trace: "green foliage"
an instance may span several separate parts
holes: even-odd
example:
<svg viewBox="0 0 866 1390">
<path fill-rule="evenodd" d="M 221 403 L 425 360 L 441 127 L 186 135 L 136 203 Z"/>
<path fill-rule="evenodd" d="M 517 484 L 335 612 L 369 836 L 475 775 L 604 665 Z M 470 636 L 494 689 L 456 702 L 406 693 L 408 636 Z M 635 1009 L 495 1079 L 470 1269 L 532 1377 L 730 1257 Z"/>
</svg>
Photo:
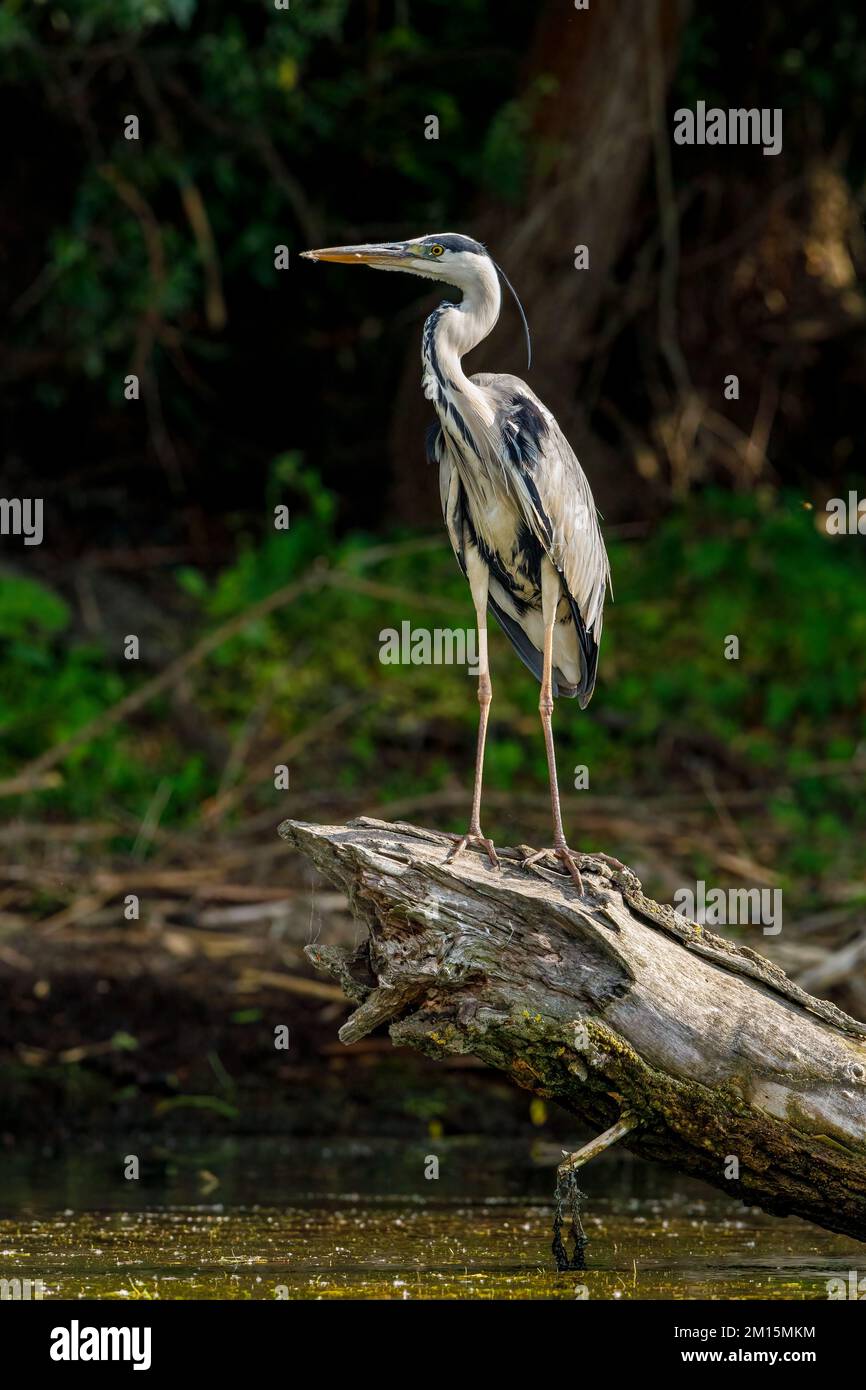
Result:
<svg viewBox="0 0 866 1390">
<path fill-rule="evenodd" d="M 40 639 L 47 635 L 61 631 L 67 626 L 69 619 L 69 608 L 60 598 L 41 584 L 23 576 L 12 577 L 0 574 L 0 631 L 7 640 L 18 643 L 17 654 L 25 661 L 37 658 L 41 648 L 37 645 L 27 646 L 27 638 L 35 636 Z"/>
<path fill-rule="evenodd" d="M 607 613 L 599 688 L 586 714 L 564 700 L 556 708 L 561 777 L 571 815 L 584 795 L 651 795 L 691 782 L 688 767 L 666 760 L 664 741 L 701 739 L 724 749 L 748 781 L 769 788 L 759 814 L 778 828 L 788 846 L 782 867 L 812 875 L 849 856 L 866 828 L 856 781 L 845 772 L 866 741 L 866 592 L 863 550 L 856 537 L 830 540 L 816 529 L 814 515 L 793 498 L 769 503 L 710 493 L 672 514 L 649 540 L 611 545 L 616 598 Z M 348 576 L 387 586 L 395 598 L 327 585 L 245 627 L 215 650 L 192 676 L 201 716 L 232 743 L 257 709 L 268 711 L 261 742 L 266 756 L 347 703 L 351 713 L 293 767 L 293 785 L 379 804 L 467 780 L 475 731 L 474 681 L 463 666 L 382 666 L 379 635 L 387 627 L 470 627 L 473 616 L 468 591 L 445 545 L 429 548 L 395 547 L 372 572 L 359 564 L 370 544 L 364 536 L 334 537 L 332 497 L 289 455 L 275 464 L 271 495 L 298 497 L 289 532 L 245 538 L 236 560 L 211 581 L 194 570 L 178 571 L 179 584 L 196 605 L 201 633 L 246 611 L 268 594 L 306 573 L 319 555 Z M 141 677 L 107 666 L 104 653 L 66 637 L 66 607 L 40 585 L 18 580 L 0 583 L 0 679 L 6 697 L 2 770 L 5 775 L 118 700 Z M 121 806 L 131 821 L 145 813 L 160 777 L 172 784 L 164 822 L 196 823 L 203 800 L 216 792 L 221 773 L 173 732 L 166 705 L 155 703 L 130 727 L 121 723 L 66 759 L 61 787 L 30 795 L 32 808 L 84 817 Z M 494 699 L 487 765 L 488 786 L 505 791 L 544 791 L 545 765 L 537 718 L 537 689 L 495 628 L 491 640 Z M 590 792 L 572 793 L 570 769 L 579 762 L 591 768 Z M 258 795 L 278 813 L 280 795 L 266 782 Z M 728 636 L 740 638 L 740 660 L 724 659 Z"/>
<path fill-rule="evenodd" d="M 529 159 L 529 145 L 533 113 L 540 99 L 550 94 L 554 88 L 553 79 L 541 76 L 520 97 L 505 103 L 494 117 L 483 144 L 482 175 L 485 185 L 507 201 L 517 203 L 524 191 Z"/>
<path fill-rule="evenodd" d="M 0 11 L 0 75 L 9 87 L 41 84 L 53 121 L 47 143 L 63 149 L 63 164 L 75 168 L 74 188 L 51 208 L 51 225 L 37 227 L 38 291 L 14 327 L 22 348 L 48 340 L 62 345 L 63 370 L 54 384 L 54 408 L 66 401 L 78 379 L 121 378 L 148 322 L 156 338 L 152 364 L 163 388 L 167 414 L 180 408 L 181 387 L 172 370 L 179 342 L 191 358 L 207 357 L 204 315 L 206 251 L 180 194 L 193 183 L 206 210 L 228 301 L 241 302 L 255 285 L 274 287 L 273 247 L 286 241 L 296 247 L 314 214 L 302 189 L 319 184 L 321 168 L 350 169 L 363 190 L 387 176 L 389 193 L 379 204 L 418 218 L 418 226 L 447 220 L 448 209 L 469 206 L 478 182 L 479 151 L 489 151 L 486 183 L 508 195 L 517 186 L 524 122 L 509 90 L 529 17 L 517 0 L 501 4 L 492 42 L 486 5 L 454 6 L 442 0 L 377 16 L 359 35 L 356 9 L 346 0 L 319 0 L 280 11 L 260 0 L 67 0 L 62 7 L 11 0 Z M 346 202 L 330 215 L 342 218 L 365 214 L 342 176 Z M 440 141 L 422 138 L 426 112 L 440 117 Z M 139 114 L 141 139 L 124 139 L 125 113 Z M 489 61 L 477 63 L 448 56 L 481 49 Z M 219 352 L 230 358 L 241 344 L 236 334 Z"/>
<path fill-rule="evenodd" d="M 764 506 L 721 494 L 713 497 L 711 510 L 701 503 L 702 521 L 697 526 L 697 507 L 669 519 L 649 548 L 657 561 L 650 573 L 634 548 L 620 558 L 617 591 L 627 605 L 644 598 L 638 614 L 642 629 L 662 642 L 666 657 L 641 674 L 647 718 L 653 723 L 678 706 L 684 719 L 695 718 L 704 729 L 750 744 L 756 727 L 784 737 L 784 763 L 793 770 L 798 752 L 822 755 L 832 734 L 837 749 L 851 749 L 836 720 L 862 735 L 866 730 L 862 717 L 864 684 L 862 654 L 866 637 L 866 595 L 861 548 L 855 543 L 831 541 L 817 533 L 812 513 L 792 501 Z M 740 638 L 740 660 L 718 663 L 726 635 Z M 619 626 L 614 622 L 614 664 Z"/>
</svg>

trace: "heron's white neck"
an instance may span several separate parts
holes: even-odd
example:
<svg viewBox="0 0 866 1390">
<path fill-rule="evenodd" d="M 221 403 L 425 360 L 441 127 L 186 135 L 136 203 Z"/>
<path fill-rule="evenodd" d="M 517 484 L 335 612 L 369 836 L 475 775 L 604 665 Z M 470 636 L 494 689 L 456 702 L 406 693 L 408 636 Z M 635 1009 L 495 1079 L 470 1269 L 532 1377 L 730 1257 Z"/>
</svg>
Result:
<svg viewBox="0 0 866 1390">
<path fill-rule="evenodd" d="M 486 405 L 483 396 L 464 374 L 460 359 L 485 338 L 498 320 L 501 303 L 501 293 L 498 277 L 492 264 L 487 257 L 473 257 L 479 264 L 473 268 L 472 280 L 464 288 L 463 299 L 459 305 L 444 303 L 437 308 L 425 323 L 422 342 L 423 386 L 425 396 L 439 407 L 445 407 L 449 393 L 458 392 L 477 405 Z"/>
</svg>

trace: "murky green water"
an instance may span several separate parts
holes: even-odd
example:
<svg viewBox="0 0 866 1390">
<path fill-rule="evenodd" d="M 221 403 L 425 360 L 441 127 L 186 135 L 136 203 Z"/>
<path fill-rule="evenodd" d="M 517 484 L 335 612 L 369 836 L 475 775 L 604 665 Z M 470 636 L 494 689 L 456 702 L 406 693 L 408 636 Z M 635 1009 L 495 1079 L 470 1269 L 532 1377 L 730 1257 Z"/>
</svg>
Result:
<svg viewBox="0 0 866 1390">
<path fill-rule="evenodd" d="M 827 1276 L 866 1268 L 866 1247 L 795 1220 L 774 1220 L 678 1176 L 622 1156 L 599 1160 L 584 1174 L 587 1271 L 557 1275 L 551 1262 L 552 1171 L 557 1151 L 439 1139 L 418 1145 L 378 1141 L 330 1146 L 301 1142 L 231 1141 L 203 1150 L 130 1145 L 114 1153 L 13 1153 L 0 1159 L 0 1278 L 42 1279 L 45 1297 L 134 1299 L 439 1298 L 825 1298 Z M 122 1177 L 127 1154 L 139 1155 L 141 1175 L 137 1181 Z M 439 1159 L 440 1179 L 425 1179 L 431 1153 Z"/>
</svg>

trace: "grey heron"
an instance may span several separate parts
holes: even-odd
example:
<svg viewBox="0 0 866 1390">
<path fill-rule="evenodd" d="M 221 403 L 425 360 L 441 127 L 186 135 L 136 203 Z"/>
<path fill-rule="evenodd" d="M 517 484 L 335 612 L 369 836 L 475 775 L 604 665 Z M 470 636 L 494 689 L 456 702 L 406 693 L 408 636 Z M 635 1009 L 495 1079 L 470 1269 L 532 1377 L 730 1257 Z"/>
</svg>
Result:
<svg viewBox="0 0 866 1390">
<path fill-rule="evenodd" d="M 484 752 L 492 693 L 487 646 L 487 615 L 490 611 L 541 686 L 539 706 L 545 743 L 554 828 L 553 848 L 528 857 L 526 863 L 551 853 L 563 862 L 582 891 L 580 870 L 563 831 L 552 724 L 556 696 L 576 698 L 582 709 L 589 703 L 596 680 L 605 596 L 610 580 L 609 564 L 588 479 L 552 414 L 520 377 L 504 374 L 465 375 L 461 360 L 491 332 L 500 314 L 500 271 L 483 245 L 467 236 L 445 232 L 404 241 L 326 248 L 302 253 L 306 258 L 411 273 L 461 289 L 461 303 L 443 302 L 425 321 L 422 340 L 422 386 L 438 417 L 428 434 L 428 458 L 438 466 L 443 514 L 455 555 L 471 589 L 479 637 L 479 721 L 473 798 L 468 831 L 455 839 L 451 860 L 471 844 L 484 848 L 494 866 L 499 864 L 495 849 L 480 827 Z"/>
</svg>

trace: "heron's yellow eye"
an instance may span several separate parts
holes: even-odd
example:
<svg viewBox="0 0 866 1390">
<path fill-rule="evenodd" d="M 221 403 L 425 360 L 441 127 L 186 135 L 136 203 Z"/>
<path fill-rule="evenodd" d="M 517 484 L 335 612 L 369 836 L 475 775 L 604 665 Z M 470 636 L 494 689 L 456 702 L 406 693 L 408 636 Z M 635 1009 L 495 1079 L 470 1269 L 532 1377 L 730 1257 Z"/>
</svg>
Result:
<svg viewBox="0 0 866 1390">
<path fill-rule="evenodd" d="M 436 244 L 430 247 L 430 254 L 436 257 L 438 257 L 444 254 L 444 250 L 445 248 L 441 245 Z"/>
</svg>

